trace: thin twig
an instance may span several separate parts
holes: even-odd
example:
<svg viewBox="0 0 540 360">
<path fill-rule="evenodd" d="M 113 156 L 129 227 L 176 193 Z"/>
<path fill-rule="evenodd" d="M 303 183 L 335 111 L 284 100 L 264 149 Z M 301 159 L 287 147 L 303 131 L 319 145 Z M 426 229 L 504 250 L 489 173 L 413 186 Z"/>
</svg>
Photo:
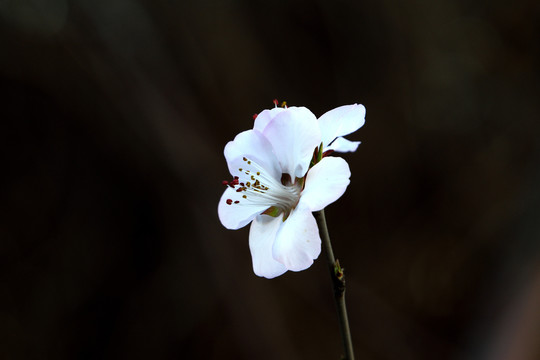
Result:
<svg viewBox="0 0 540 360">
<path fill-rule="evenodd" d="M 319 211 L 314 213 L 319 229 L 323 246 L 324 246 L 329 266 L 330 275 L 332 280 L 335 300 L 337 308 L 340 331 L 343 343 L 345 355 L 344 360 L 354 360 L 354 356 L 352 343 L 345 301 L 345 277 L 342 269 L 339 263 L 335 258 L 333 252 L 327 227 L 324 210 Z"/>
</svg>

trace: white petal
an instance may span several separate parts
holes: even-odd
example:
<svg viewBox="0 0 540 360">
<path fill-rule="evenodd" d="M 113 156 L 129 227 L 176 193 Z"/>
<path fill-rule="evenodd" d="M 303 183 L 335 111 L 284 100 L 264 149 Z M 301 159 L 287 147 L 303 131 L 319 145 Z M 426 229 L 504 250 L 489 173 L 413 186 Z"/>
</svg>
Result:
<svg viewBox="0 0 540 360">
<path fill-rule="evenodd" d="M 360 104 L 354 104 L 352 105 L 347 105 L 336 108 L 325 113 L 318 119 L 321 132 L 323 147 L 326 148 L 335 138 L 346 135 L 356 131 L 365 124 L 365 107 Z"/>
<path fill-rule="evenodd" d="M 300 199 L 300 203 L 306 206 L 312 211 L 318 211 L 324 208 L 338 199 L 342 196 L 350 182 L 349 178 L 351 174 L 349 167 L 346 161 L 339 157 L 324 157 L 321 161 L 311 168 L 306 177 L 305 186 Z"/>
<path fill-rule="evenodd" d="M 338 137 L 332 142 L 330 146 L 324 148 L 325 152 L 327 150 L 333 150 L 337 152 L 352 152 L 356 151 L 361 142 L 357 141 L 350 141 L 342 137 Z"/>
<path fill-rule="evenodd" d="M 253 220 L 258 215 L 265 211 L 269 206 L 253 204 L 242 198 L 243 193 L 236 192 L 237 187 L 235 189 L 227 187 L 220 200 L 218 206 L 218 215 L 222 225 L 228 229 L 235 230 L 243 227 Z M 231 199 L 231 205 L 227 204 L 227 199 Z M 238 200 L 238 203 L 233 203 Z"/>
<path fill-rule="evenodd" d="M 275 117 L 266 127 L 263 134 L 270 142 L 281 165 L 282 172 L 290 175 L 293 180 L 295 176 L 300 178 L 304 176 L 308 169 L 315 147 L 319 145 L 321 141 L 320 130 L 315 116 L 306 107 L 289 107 L 275 116 Z"/>
<path fill-rule="evenodd" d="M 279 113 L 286 110 L 284 109 L 286 108 L 276 107 L 269 110 L 263 110 L 256 118 L 254 122 L 254 130 L 259 130 L 257 131 L 263 132 L 266 127 L 271 120 Z"/>
<path fill-rule="evenodd" d="M 247 130 L 237 135 L 234 140 L 230 142 L 225 146 L 224 153 L 231 175 L 238 175 L 238 165 L 239 159 L 245 157 L 255 161 L 270 174 L 275 178 L 279 180 L 281 179 L 281 168 L 272 147 L 271 143 L 257 130 Z"/>
<path fill-rule="evenodd" d="M 321 250 L 321 241 L 316 221 L 310 210 L 305 207 L 298 206 L 284 222 L 279 230 L 273 246 L 273 258 L 285 265 L 288 270 L 299 271 L 307 269 L 319 255 Z"/>
<path fill-rule="evenodd" d="M 283 224 L 282 215 L 278 217 L 273 217 L 266 215 L 260 215 L 255 218 L 251 224 L 249 236 L 249 245 L 252 257 L 253 268 L 255 275 L 271 279 L 280 275 L 281 275 L 287 271 L 287 268 L 282 264 L 275 260 L 272 255 L 272 247 L 281 224 Z"/>
</svg>

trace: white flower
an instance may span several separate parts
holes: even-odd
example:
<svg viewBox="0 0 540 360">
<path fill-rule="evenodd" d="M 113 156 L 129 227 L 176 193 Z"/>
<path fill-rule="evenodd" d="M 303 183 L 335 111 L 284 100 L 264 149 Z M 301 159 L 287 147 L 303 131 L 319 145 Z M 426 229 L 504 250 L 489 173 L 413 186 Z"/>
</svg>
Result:
<svg viewBox="0 0 540 360">
<path fill-rule="evenodd" d="M 365 108 L 361 105 L 349 105 L 337 108 L 326 113 L 318 120 L 306 107 L 277 108 L 262 111 L 257 117 L 253 129 L 242 132 L 226 145 L 224 153 L 233 181 L 223 183 L 228 186 L 218 204 L 218 215 L 223 225 L 229 229 L 239 229 L 251 222 L 249 241 L 255 275 L 270 278 L 278 276 L 289 270 L 300 271 L 309 267 L 321 252 L 321 242 L 317 225 L 312 212 L 321 210 L 336 200 L 345 192 L 351 174 L 346 160 L 336 157 L 324 157 L 310 168 L 314 155 L 314 151 L 322 142 L 324 151 L 354 151 L 359 143 L 351 142 L 340 137 L 358 129 L 364 122 Z"/>
</svg>

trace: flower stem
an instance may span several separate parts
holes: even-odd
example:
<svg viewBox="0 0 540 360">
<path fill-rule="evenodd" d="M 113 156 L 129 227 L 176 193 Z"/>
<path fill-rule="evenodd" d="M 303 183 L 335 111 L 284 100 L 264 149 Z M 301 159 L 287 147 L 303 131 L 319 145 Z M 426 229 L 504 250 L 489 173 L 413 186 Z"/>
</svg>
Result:
<svg viewBox="0 0 540 360">
<path fill-rule="evenodd" d="M 324 209 L 314 213 L 319 229 L 323 246 L 325 249 L 334 291 L 334 296 L 337 308 L 340 331 L 343 343 L 345 355 L 344 360 L 354 360 L 354 356 L 352 343 L 345 301 L 345 276 L 338 260 L 335 259 L 332 248 L 326 222 Z"/>
</svg>

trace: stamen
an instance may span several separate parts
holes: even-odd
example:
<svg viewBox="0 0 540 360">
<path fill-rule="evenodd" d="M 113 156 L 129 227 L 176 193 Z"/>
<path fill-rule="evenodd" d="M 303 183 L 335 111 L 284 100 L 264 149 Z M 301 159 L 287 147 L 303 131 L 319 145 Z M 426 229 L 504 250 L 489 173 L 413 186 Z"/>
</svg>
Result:
<svg viewBox="0 0 540 360">
<path fill-rule="evenodd" d="M 239 168 L 240 174 L 244 181 L 240 182 L 240 178 L 237 176 L 227 184 L 235 189 L 237 193 L 243 193 L 238 200 L 227 199 L 227 204 L 246 205 L 250 205 L 263 206 L 267 208 L 271 207 L 277 209 L 278 213 L 284 213 L 287 217 L 297 204 L 302 190 L 302 184 L 291 181 L 290 176 L 284 174 L 281 179 L 276 179 L 265 171 L 256 161 L 243 157 L 243 161 L 246 162 L 247 168 Z M 236 184 L 239 187 L 235 188 Z"/>
<path fill-rule="evenodd" d="M 240 177 L 236 176 L 230 182 L 225 180 L 222 181 L 222 185 L 226 186 L 230 186 L 231 188 L 235 188 L 235 186 L 239 184 L 239 178 Z"/>
</svg>

